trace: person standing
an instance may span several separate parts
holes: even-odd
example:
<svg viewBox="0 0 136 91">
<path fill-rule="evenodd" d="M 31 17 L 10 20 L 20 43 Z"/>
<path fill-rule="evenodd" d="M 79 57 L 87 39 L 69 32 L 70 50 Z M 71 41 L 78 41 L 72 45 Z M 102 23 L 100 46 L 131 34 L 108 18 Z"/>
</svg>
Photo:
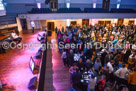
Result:
<svg viewBox="0 0 136 91">
<path fill-rule="evenodd" d="M 55 29 L 56 35 L 58 31 L 58 30 L 57 26 Z"/>
<path fill-rule="evenodd" d="M 66 50 L 64 50 L 61 57 L 63 61 L 65 67 L 67 64 L 67 57 Z"/>
<path fill-rule="evenodd" d="M 89 82 L 88 87 L 88 91 L 95 91 L 95 88 L 97 80 L 93 74 L 92 74 L 90 79 Z"/>
<path fill-rule="evenodd" d="M 136 91 L 136 68 L 134 68 L 133 72 L 129 74 L 128 78 L 129 90 L 130 91 Z"/>
<path fill-rule="evenodd" d="M 31 21 L 32 33 L 34 33 L 34 29 L 35 25 L 34 21 Z"/>
<path fill-rule="evenodd" d="M 76 68 L 76 73 L 75 71 L 72 75 L 72 80 L 73 88 L 78 89 L 80 89 L 80 83 L 82 76 L 80 72 L 79 68 Z"/>
<path fill-rule="evenodd" d="M 127 80 L 125 80 L 126 76 L 129 72 L 130 71 L 126 68 L 125 63 L 123 63 L 121 68 L 118 69 L 115 73 L 115 74 L 118 78 L 118 84 L 121 85 L 119 84 L 123 84 L 127 85 Z"/>
</svg>

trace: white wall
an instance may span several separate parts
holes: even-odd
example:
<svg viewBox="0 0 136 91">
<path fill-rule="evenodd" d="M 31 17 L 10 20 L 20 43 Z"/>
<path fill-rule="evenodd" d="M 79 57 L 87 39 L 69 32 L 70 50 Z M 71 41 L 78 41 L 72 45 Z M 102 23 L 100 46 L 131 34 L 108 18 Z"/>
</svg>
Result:
<svg viewBox="0 0 136 91">
<path fill-rule="evenodd" d="M 93 25 L 98 24 L 99 19 L 89 19 L 89 25 Z"/>
<path fill-rule="evenodd" d="M 25 19 L 30 20 L 43 20 L 58 19 L 97 19 L 104 18 L 102 19 L 113 18 L 111 19 L 118 18 L 135 18 L 136 17 L 136 13 L 128 13 L 130 14 L 126 13 L 54 13 L 50 14 L 20 14 L 19 17 L 20 19 L 22 15 L 26 15 L 27 18 Z"/>
<path fill-rule="evenodd" d="M 92 3 L 92 0 L 70 0 L 70 3 L 82 3 L 80 4 L 87 3 Z M 58 0 L 58 3 L 66 3 L 66 0 Z"/>
<path fill-rule="evenodd" d="M 55 23 L 55 27 L 57 27 L 61 29 L 63 25 L 65 28 L 67 25 L 67 19 L 62 19 L 64 20 L 48 20 L 46 21 L 46 25 L 47 27 L 47 23 L 50 22 L 54 22 Z M 77 21 L 77 25 L 78 23 L 81 27 L 82 23 L 82 19 L 69 19 L 69 22 L 73 21 Z"/>
<path fill-rule="evenodd" d="M 40 20 L 41 28 L 42 29 L 44 28 L 42 27 L 47 27 L 46 24 L 46 20 Z"/>
<path fill-rule="evenodd" d="M 18 29 L 19 32 L 22 31 L 22 28 L 20 19 L 18 17 L 16 18 Z"/>
<path fill-rule="evenodd" d="M 4 10 L 0 10 L 0 16 L 2 16 L 6 15 L 6 11 Z"/>
<path fill-rule="evenodd" d="M 54 26 L 58 28 L 59 29 L 61 29 L 63 25 L 65 28 L 67 25 L 67 19 L 60 19 L 58 20 L 41 20 L 40 23 L 41 21 L 41 26 L 45 26 L 45 24 L 47 28 L 48 21 L 49 22 L 54 22 Z M 78 22 L 76 23 L 79 24 L 81 27 L 82 25 L 82 19 L 69 19 L 69 22 L 74 21 Z"/>
</svg>

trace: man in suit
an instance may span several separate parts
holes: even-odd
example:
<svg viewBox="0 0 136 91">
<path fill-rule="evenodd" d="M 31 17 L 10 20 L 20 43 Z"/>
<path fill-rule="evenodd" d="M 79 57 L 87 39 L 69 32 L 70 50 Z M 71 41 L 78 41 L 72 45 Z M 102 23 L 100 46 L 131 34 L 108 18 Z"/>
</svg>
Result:
<svg viewBox="0 0 136 91">
<path fill-rule="evenodd" d="M 110 53 L 106 55 L 105 58 L 105 62 L 106 64 L 112 60 L 113 59 L 113 55 Z"/>
<path fill-rule="evenodd" d="M 104 61 L 105 57 L 107 54 L 106 49 L 101 50 L 104 52 L 101 54 L 101 61 L 103 67 L 104 65 Z"/>
</svg>

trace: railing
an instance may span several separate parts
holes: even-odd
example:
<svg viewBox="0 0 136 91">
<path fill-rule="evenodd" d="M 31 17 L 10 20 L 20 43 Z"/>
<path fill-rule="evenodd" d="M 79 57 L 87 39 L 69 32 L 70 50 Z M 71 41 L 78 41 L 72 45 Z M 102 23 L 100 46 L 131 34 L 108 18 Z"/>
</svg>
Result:
<svg viewBox="0 0 136 91">
<path fill-rule="evenodd" d="M 46 49 L 43 53 L 42 61 L 41 62 L 41 66 L 39 80 L 38 87 L 38 91 L 44 91 L 44 87 L 45 83 L 44 84 L 45 78 L 46 66 L 46 62 L 47 50 L 47 46 L 45 46 L 46 48 Z M 47 44 L 47 37 L 46 37 L 45 41 L 45 45 L 48 45 Z"/>
</svg>

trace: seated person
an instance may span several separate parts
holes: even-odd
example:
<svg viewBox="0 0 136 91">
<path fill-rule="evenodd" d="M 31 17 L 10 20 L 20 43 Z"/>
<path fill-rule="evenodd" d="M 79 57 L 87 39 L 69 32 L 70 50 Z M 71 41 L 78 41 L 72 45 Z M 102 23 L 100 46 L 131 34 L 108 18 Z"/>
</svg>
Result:
<svg viewBox="0 0 136 91">
<path fill-rule="evenodd" d="M 17 35 L 14 30 L 13 30 L 11 34 L 11 39 L 16 42 L 19 43 L 21 42 L 22 38 Z"/>
</svg>

